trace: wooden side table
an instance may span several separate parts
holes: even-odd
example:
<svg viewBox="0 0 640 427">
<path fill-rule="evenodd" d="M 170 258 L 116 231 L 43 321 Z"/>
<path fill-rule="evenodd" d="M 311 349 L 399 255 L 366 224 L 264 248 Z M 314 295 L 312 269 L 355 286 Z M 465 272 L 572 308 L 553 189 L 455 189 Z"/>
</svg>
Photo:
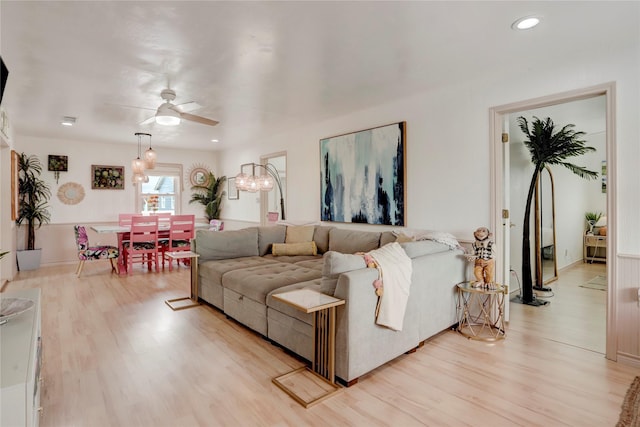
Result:
<svg viewBox="0 0 640 427">
<path fill-rule="evenodd" d="M 336 307 L 345 304 L 345 301 L 310 289 L 300 289 L 272 295 L 273 297 L 306 313 L 314 313 L 313 327 L 314 331 L 314 344 L 312 366 L 311 370 L 305 366 L 279 376 L 272 380 L 275 384 L 306 408 L 316 404 L 328 398 L 342 389 L 335 381 L 335 337 Z"/>
<path fill-rule="evenodd" d="M 504 302 L 508 292 L 507 286 L 495 284 L 495 289 L 489 289 L 485 287 L 474 287 L 471 281 L 457 284 L 458 298 L 458 311 L 459 315 L 458 332 L 470 339 L 485 341 L 495 341 L 504 339 L 506 335 L 506 330 L 504 320 Z"/>
<path fill-rule="evenodd" d="M 198 297 L 198 266 L 197 259 L 200 255 L 191 251 L 177 251 L 175 252 L 167 252 L 165 255 L 175 260 L 182 259 L 190 259 L 190 270 L 191 294 L 189 297 L 185 297 L 167 300 L 165 302 L 173 311 L 199 306 Z M 180 302 L 189 300 L 189 303 L 185 304 Z"/>
<path fill-rule="evenodd" d="M 589 262 L 593 263 L 595 261 L 606 262 L 607 240 L 607 236 L 595 235 L 585 235 L 583 243 L 583 262 Z"/>
</svg>

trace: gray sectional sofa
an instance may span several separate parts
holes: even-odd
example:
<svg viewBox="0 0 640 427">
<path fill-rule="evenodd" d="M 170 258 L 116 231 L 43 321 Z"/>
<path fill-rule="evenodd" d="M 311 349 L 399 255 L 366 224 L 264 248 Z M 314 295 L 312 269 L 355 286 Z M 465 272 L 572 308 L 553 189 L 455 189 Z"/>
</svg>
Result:
<svg viewBox="0 0 640 427">
<path fill-rule="evenodd" d="M 304 229 L 313 243 L 289 243 L 290 238 L 301 230 L 297 227 L 276 225 L 221 232 L 198 229 L 193 246 L 199 256 L 199 297 L 239 322 L 306 359 L 311 361 L 313 342 L 312 315 L 303 313 L 273 298 L 273 294 L 301 288 L 310 288 L 345 300 L 347 304 L 338 307 L 336 331 L 336 376 L 352 385 L 360 376 L 417 347 L 425 340 L 457 323 L 455 285 L 465 279 L 467 264 L 462 251 L 432 240 L 400 243 L 412 261 L 412 282 L 402 331 L 395 331 L 375 324 L 377 298 L 372 285 L 378 274 L 377 269 L 367 268 L 361 255 L 355 252 L 367 252 L 397 240 L 392 232 L 372 232 L 317 225 Z"/>
</svg>

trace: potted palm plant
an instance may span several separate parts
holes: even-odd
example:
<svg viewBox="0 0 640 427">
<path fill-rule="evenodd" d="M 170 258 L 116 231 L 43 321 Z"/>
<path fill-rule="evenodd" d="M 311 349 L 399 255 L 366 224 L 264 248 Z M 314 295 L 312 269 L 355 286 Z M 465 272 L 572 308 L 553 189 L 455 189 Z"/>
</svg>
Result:
<svg viewBox="0 0 640 427">
<path fill-rule="evenodd" d="M 548 302 L 535 299 L 533 292 L 533 283 L 531 265 L 530 218 L 533 195 L 540 172 L 548 165 L 560 165 L 565 167 L 575 174 L 582 178 L 589 179 L 597 179 L 598 173 L 565 161 L 568 158 L 582 155 L 588 152 L 596 151 L 594 147 L 586 146 L 586 141 L 581 139 L 586 133 L 573 130 L 575 125 L 569 124 L 556 131 L 555 125 L 550 117 L 544 120 L 534 117 L 532 121 L 530 131 L 528 121 L 522 116 L 517 119 L 520 128 L 527 138 L 524 143 L 531 155 L 531 160 L 534 165 L 534 170 L 529 186 L 525 209 L 523 229 L 522 258 L 522 290 L 521 303 L 536 306 L 543 305 Z"/>
<path fill-rule="evenodd" d="M 215 219 L 219 219 L 222 205 L 223 198 L 226 193 L 223 189 L 227 178 L 224 176 L 217 178 L 211 171 L 203 184 L 192 186 L 190 190 L 194 191 L 189 202 L 192 203 L 196 202 L 202 204 L 205 208 L 205 215 L 208 221 Z"/>
<path fill-rule="evenodd" d="M 51 220 L 48 208 L 48 202 L 51 196 L 50 188 L 45 181 L 40 178 L 42 170 L 42 164 L 37 156 L 23 153 L 18 156 L 18 189 L 19 207 L 16 222 L 19 226 L 26 221 L 26 231 L 25 250 L 17 250 L 18 270 L 32 270 L 40 267 L 41 249 L 35 249 L 35 230 Z"/>
</svg>

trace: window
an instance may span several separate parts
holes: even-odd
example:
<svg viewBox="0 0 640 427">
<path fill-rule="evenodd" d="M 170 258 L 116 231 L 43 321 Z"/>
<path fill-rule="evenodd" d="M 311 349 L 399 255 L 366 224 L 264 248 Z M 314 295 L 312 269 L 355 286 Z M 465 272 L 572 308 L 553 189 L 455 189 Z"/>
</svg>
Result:
<svg viewBox="0 0 640 427">
<path fill-rule="evenodd" d="M 143 214 L 160 213 L 181 214 L 181 188 L 182 166 L 175 164 L 157 164 L 153 170 L 146 170 L 145 173 L 149 178 L 149 182 L 136 185 L 136 211 Z"/>
</svg>

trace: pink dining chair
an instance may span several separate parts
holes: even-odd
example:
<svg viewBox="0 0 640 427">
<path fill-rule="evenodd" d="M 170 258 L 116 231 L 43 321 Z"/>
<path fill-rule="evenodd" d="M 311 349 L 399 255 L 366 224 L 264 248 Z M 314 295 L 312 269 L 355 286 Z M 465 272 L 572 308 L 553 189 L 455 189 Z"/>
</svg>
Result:
<svg viewBox="0 0 640 427">
<path fill-rule="evenodd" d="M 174 260 L 165 254 L 168 252 L 191 251 L 190 243 L 194 236 L 195 222 L 195 215 L 172 215 L 170 219 L 169 238 L 165 246 L 163 244 L 163 268 L 165 259 L 168 259 L 169 265 L 169 270 L 172 271 L 172 261 Z M 179 264 L 178 260 L 175 261 Z"/>
<path fill-rule="evenodd" d="M 140 214 L 128 213 L 122 213 L 118 215 L 118 225 L 121 226 L 129 226 L 131 225 L 132 217 Z"/>
<path fill-rule="evenodd" d="M 152 216 L 134 215 L 131 219 L 131 228 L 129 241 L 123 243 L 124 261 L 128 273 L 132 274 L 133 263 L 147 263 L 149 271 L 151 269 L 151 265 L 155 263 L 155 271 L 159 272 L 158 257 L 159 252 L 158 231 L 158 216 Z"/>
</svg>

